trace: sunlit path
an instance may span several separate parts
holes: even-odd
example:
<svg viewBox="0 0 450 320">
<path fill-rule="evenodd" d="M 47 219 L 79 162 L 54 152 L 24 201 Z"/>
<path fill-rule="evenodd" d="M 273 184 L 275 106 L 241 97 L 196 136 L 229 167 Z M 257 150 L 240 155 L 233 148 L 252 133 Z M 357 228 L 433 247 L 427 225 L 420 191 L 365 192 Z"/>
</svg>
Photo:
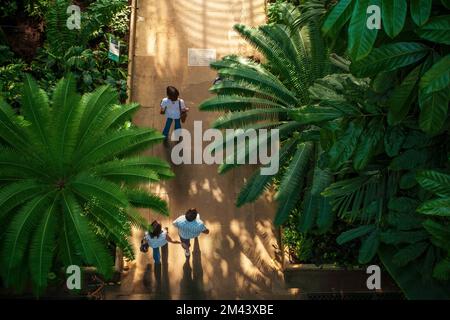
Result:
<svg viewBox="0 0 450 320">
<path fill-rule="evenodd" d="M 120 290 L 115 293 L 115 298 L 130 299 L 160 298 L 164 299 L 241 298 L 257 298 L 272 297 L 283 292 L 277 233 L 272 224 L 274 210 L 270 195 L 254 204 L 238 209 L 234 206 L 236 195 L 246 176 L 245 169 L 235 170 L 223 176 L 217 175 L 217 166 L 197 165 L 173 166 L 177 178 L 151 188 L 169 201 L 171 218 L 163 219 L 148 210 L 141 213 L 148 219 L 160 218 L 165 226 L 170 226 L 169 233 L 176 236 L 176 231 L 170 225 L 171 221 L 190 207 L 197 207 L 203 219 L 211 231 L 210 235 L 203 235 L 195 242 L 193 256 L 187 261 L 180 246 L 170 244 L 167 252 L 163 252 L 163 263 L 161 268 L 155 268 L 150 255 L 145 256 L 137 250 L 143 233 L 135 231 L 134 240 L 137 257 L 123 277 Z M 191 111 L 184 127 L 192 131 L 194 120 L 203 120 L 205 129 L 214 118 L 214 114 L 198 112 L 198 104 L 209 96 L 208 89 L 217 75 L 207 67 L 188 67 L 188 48 L 215 49 L 219 58 L 230 53 L 255 54 L 231 29 L 236 22 L 255 26 L 265 22 L 265 0 L 166 0 L 162 1 L 140 0 L 137 12 L 135 52 L 135 62 L 133 74 L 133 100 L 140 103 L 142 107 L 135 118 L 135 124 L 162 129 L 164 118 L 159 113 L 159 102 L 169 84 L 178 87 Z M 161 145 L 152 150 L 152 154 L 170 159 L 168 151 Z"/>
</svg>

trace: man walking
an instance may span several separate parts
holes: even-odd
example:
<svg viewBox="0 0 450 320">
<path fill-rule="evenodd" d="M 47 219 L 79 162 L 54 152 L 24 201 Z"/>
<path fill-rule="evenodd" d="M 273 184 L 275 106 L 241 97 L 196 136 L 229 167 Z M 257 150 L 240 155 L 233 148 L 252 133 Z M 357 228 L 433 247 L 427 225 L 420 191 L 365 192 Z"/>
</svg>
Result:
<svg viewBox="0 0 450 320">
<path fill-rule="evenodd" d="M 187 210 L 186 214 L 177 218 L 172 224 L 178 229 L 182 247 L 184 248 L 186 257 L 190 257 L 190 239 L 196 238 L 202 233 L 209 234 L 209 231 L 206 227 L 202 220 L 201 221 L 197 210 L 194 208 L 192 208 Z"/>
</svg>

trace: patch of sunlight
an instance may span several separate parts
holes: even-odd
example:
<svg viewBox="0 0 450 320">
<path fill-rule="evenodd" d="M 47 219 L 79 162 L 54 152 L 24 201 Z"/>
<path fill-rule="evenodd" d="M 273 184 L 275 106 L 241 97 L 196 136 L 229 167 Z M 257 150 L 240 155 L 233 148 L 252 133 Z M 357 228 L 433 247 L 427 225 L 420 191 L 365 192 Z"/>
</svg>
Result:
<svg viewBox="0 0 450 320">
<path fill-rule="evenodd" d="M 191 196 L 196 195 L 198 194 L 198 190 L 197 185 L 195 181 L 191 181 L 190 184 L 189 191 L 188 189 L 188 194 Z"/>
</svg>

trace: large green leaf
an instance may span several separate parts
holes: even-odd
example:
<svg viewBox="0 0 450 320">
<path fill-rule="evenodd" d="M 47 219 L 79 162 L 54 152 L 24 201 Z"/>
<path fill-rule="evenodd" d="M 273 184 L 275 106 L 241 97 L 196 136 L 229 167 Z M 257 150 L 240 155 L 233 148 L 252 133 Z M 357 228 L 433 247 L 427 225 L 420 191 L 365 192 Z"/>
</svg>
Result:
<svg viewBox="0 0 450 320">
<path fill-rule="evenodd" d="M 322 26 L 322 32 L 326 35 L 330 35 L 334 36 L 337 34 L 350 18 L 352 14 L 355 1 L 351 0 L 342 0 L 337 3 L 328 14 Z"/>
<path fill-rule="evenodd" d="M 381 71 L 385 72 L 395 70 L 415 63 L 425 57 L 429 53 L 430 48 L 420 43 L 410 42 L 396 42 L 398 43 L 389 44 L 373 50 L 366 58 L 352 63 L 350 67 L 352 73 L 359 77 L 364 77 L 376 75 Z"/>
<path fill-rule="evenodd" d="M 374 225 L 364 225 L 344 232 L 337 238 L 337 243 L 341 245 L 354 239 L 359 238 L 373 231 L 374 231 L 375 227 Z"/>
<path fill-rule="evenodd" d="M 370 5 L 378 5 L 380 8 L 380 0 L 358 0 L 355 5 L 348 30 L 348 51 L 350 55 L 355 61 L 359 61 L 368 55 L 371 51 L 377 37 L 378 29 L 369 29 L 367 26 L 367 21 L 368 17 L 367 10 Z"/>
<path fill-rule="evenodd" d="M 380 237 L 378 229 L 373 230 L 371 234 L 362 241 L 362 244 L 359 251 L 358 261 L 359 263 L 364 264 L 368 263 L 373 259 L 377 252 L 380 242 Z"/>
<path fill-rule="evenodd" d="M 396 124 L 403 120 L 407 115 L 410 109 L 413 99 L 416 94 L 416 90 L 415 89 L 418 82 L 421 70 L 421 65 L 414 69 L 403 79 L 402 83 L 395 88 L 388 102 L 389 106 L 388 117 L 388 123 L 392 125 Z"/>
<path fill-rule="evenodd" d="M 424 131 L 430 134 L 434 134 L 439 133 L 447 118 L 449 101 L 450 97 L 450 91 L 446 89 L 428 94 L 427 94 L 422 91 L 419 92 L 419 103 L 421 110 L 419 121 L 420 128 Z"/>
<path fill-rule="evenodd" d="M 445 89 L 449 90 L 450 82 L 450 54 L 442 58 L 429 69 L 421 78 L 419 88 L 424 94 L 428 94 Z"/>
<path fill-rule="evenodd" d="M 417 31 L 418 35 L 422 38 L 429 41 L 450 45 L 450 15 L 446 15 L 444 16 L 435 17 L 431 19 Z"/>
<path fill-rule="evenodd" d="M 407 13 L 407 4 L 406 0 L 382 0 L 382 20 L 384 29 L 388 36 L 392 38 L 396 37 L 402 30 L 404 25 Z"/>
<path fill-rule="evenodd" d="M 423 214 L 430 215 L 441 216 L 450 217 L 450 198 L 444 198 L 440 199 L 430 200 L 423 203 L 417 210 L 419 212 Z"/>
<path fill-rule="evenodd" d="M 416 24 L 420 26 L 427 22 L 430 16 L 432 5 L 432 0 L 410 0 L 410 6 L 411 16 L 413 20 Z"/>
<path fill-rule="evenodd" d="M 439 195 L 450 197 L 450 175 L 448 174 L 430 170 L 419 171 L 416 178 L 419 183 L 423 188 L 432 192 Z"/>
</svg>

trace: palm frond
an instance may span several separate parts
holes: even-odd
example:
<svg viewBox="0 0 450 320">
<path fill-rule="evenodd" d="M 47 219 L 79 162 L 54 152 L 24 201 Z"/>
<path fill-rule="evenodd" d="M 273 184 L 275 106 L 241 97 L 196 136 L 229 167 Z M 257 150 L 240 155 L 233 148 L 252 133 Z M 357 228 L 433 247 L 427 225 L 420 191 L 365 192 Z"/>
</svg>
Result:
<svg viewBox="0 0 450 320">
<path fill-rule="evenodd" d="M 126 189 L 125 192 L 131 205 L 138 208 L 146 208 L 154 210 L 160 214 L 168 216 L 169 212 L 167 202 L 157 196 L 147 192 L 147 191 L 136 189 Z"/>
<path fill-rule="evenodd" d="M 285 222 L 289 214 L 296 204 L 300 196 L 300 192 L 304 176 L 313 151 L 313 144 L 309 142 L 298 144 L 296 152 L 289 166 L 283 176 L 278 190 L 276 195 L 276 199 L 278 203 L 278 207 L 275 220 L 275 225 L 280 225 Z"/>
<path fill-rule="evenodd" d="M 98 239 L 93 231 L 89 226 L 88 220 L 82 215 L 82 211 L 74 196 L 70 193 L 63 192 L 61 198 L 62 205 L 64 209 L 64 218 L 66 221 L 66 225 L 68 228 L 69 239 L 76 250 L 86 264 L 95 266 L 100 274 L 109 279 L 111 277 L 113 269 L 112 266 L 113 265 L 111 257 L 106 249 Z"/>
</svg>

